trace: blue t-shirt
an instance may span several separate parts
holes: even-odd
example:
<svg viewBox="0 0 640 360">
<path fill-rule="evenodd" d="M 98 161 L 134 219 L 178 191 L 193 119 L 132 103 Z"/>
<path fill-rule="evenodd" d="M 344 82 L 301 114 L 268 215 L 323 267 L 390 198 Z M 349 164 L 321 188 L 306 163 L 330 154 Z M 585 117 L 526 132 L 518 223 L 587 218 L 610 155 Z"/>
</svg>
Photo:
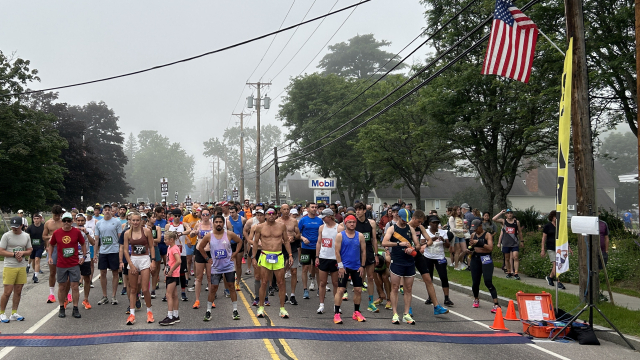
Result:
<svg viewBox="0 0 640 360">
<path fill-rule="evenodd" d="M 632 214 L 630 212 L 626 212 L 625 214 L 624 212 L 624 222 L 631 223 L 632 219 Z"/>
<path fill-rule="evenodd" d="M 103 215 L 99 215 L 97 216 L 93 216 L 93 218 L 99 221 L 99 220 L 103 220 L 104 218 L 104 216 Z"/>
<path fill-rule="evenodd" d="M 166 247 L 164 239 L 165 227 L 167 224 L 167 220 L 165 219 L 158 219 L 157 221 L 156 219 L 155 225 L 160 227 L 161 231 L 161 236 L 160 245 L 161 243 L 163 247 Z"/>
<path fill-rule="evenodd" d="M 100 241 L 100 249 L 99 253 L 102 254 L 119 253 L 119 237 L 122 232 L 122 227 L 118 218 L 112 218 L 108 220 L 104 219 L 96 223 L 95 232 L 96 237 L 98 237 Z"/>
<path fill-rule="evenodd" d="M 318 237 L 318 231 L 320 226 L 324 224 L 323 220 L 318 217 L 314 217 L 312 218 L 307 216 L 300 219 L 298 224 L 301 235 L 309 240 L 310 244 L 301 243 L 301 249 L 310 249 L 315 250 Z"/>
</svg>

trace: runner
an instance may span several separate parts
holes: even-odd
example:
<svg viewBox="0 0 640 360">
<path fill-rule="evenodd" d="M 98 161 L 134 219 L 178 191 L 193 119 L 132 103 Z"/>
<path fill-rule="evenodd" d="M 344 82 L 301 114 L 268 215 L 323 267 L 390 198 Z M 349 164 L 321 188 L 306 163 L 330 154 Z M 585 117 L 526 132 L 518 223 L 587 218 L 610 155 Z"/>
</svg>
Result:
<svg viewBox="0 0 640 360">
<path fill-rule="evenodd" d="M 223 280 L 225 288 L 230 292 L 230 297 L 232 302 L 233 310 L 232 316 L 233 320 L 239 320 L 240 318 L 237 308 L 237 294 L 234 285 L 235 271 L 233 261 L 242 250 L 242 243 L 240 237 L 230 231 L 224 230 L 225 218 L 220 215 L 216 215 L 213 222 L 214 230 L 206 234 L 200 242 L 197 249 L 207 262 L 211 264 L 211 289 L 208 296 L 207 310 L 203 321 L 209 321 L 211 318 L 211 311 L 214 306 L 215 295 L 219 286 L 220 280 Z M 232 250 L 231 242 L 232 240 L 237 244 L 241 245 Z M 210 250 L 208 255 L 205 250 L 208 243 Z"/>
<path fill-rule="evenodd" d="M 159 275 L 161 263 L 161 257 L 159 247 L 162 232 L 160 227 L 155 225 L 156 221 L 155 214 L 150 212 L 150 216 L 147 223 L 147 227 L 151 232 L 151 234 L 154 240 L 154 255 L 151 255 L 152 260 L 155 264 L 154 268 L 151 271 L 151 275 L 152 279 L 151 284 L 151 290 L 150 295 L 152 299 L 156 298 L 155 290 L 159 288 Z"/>
<path fill-rule="evenodd" d="M 369 301 L 367 310 L 376 313 L 380 312 L 374 303 L 373 295 L 374 293 L 374 268 L 379 264 L 376 255 L 378 251 L 377 246 L 377 235 L 376 224 L 374 220 L 366 217 L 368 212 L 367 207 L 364 203 L 357 203 L 355 207 L 357 222 L 355 230 L 364 236 L 366 247 L 366 261 L 364 265 L 368 283 L 372 286 L 368 286 L 367 282 L 364 282 L 363 286 L 367 289 Z"/>
<path fill-rule="evenodd" d="M 58 256 L 56 277 L 58 284 L 58 294 L 60 307 L 58 317 L 65 318 L 65 299 L 71 287 L 73 309 L 72 316 L 75 318 L 81 318 L 78 308 L 79 296 L 79 283 L 81 275 L 79 265 L 84 263 L 85 258 L 80 256 L 78 249 L 82 247 L 82 254 L 88 253 L 88 246 L 82 234 L 89 234 L 83 227 L 84 232 L 72 227 L 73 218 L 71 213 L 67 212 L 62 215 L 61 220 L 63 224 L 62 228 L 55 230 L 52 235 L 47 251 L 50 254 L 57 250 L 57 258 Z M 51 256 L 48 261 L 53 265 L 53 260 Z"/>
<path fill-rule="evenodd" d="M 345 230 L 337 234 L 335 240 L 335 253 L 338 269 L 338 288 L 334 296 L 334 324 L 343 324 L 340 314 L 340 308 L 342 301 L 342 296 L 350 277 L 353 283 L 354 289 L 354 311 L 351 319 L 361 322 L 366 321 L 365 317 L 359 312 L 361 298 L 362 286 L 362 277 L 364 276 L 365 270 L 362 265 L 366 260 L 366 244 L 364 235 L 355 230 L 357 223 L 357 218 L 352 215 L 348 215 L 345 219 Z"/>
<path fill-rule="evenodd" d="M 33 223 L 27 227 L 26 232 L 30 237 L 32 248 L 33 249 L 30 255 L 30 261 L 34 261 L 33 262 L 34 273 L 32 279 L 33 283 L 39 283 L 38 276 L 40 272 L 40 261 L 43 253 L 45 249 L 43 238 L 44 225 L 42 222 L 42 215 L 36 212 L 33 216 Z"/>
<path fill-rule="evenodd" d="M 0 240 L 0 256 L 4 256 L 3 279 L 3 293 L 0 302 L 0 322 L 7 323 L 11 321 L 23 321 L 25 318 L 17 313 L 23 287 L 27 280 L 26 268 L 28 264 L 28 260 L 33 250 L 29 235 L 23 231 L 23 223 L 21 217 L 18 216 L 11 218 L 10 223 L 11 230 L 5 233 Z M 11 317 L 6 316 L 5 311 L 9 298 L 13 293 Z"/>
<path fill-rule="evenodd" d="M 180 275 L 181 299 L 183 301 L 188 301 L 186 294 L 186 288 L 188 284 L 186 277 L 187 270 L 186 249 L 186 240 L 187 242 L 186 234 L 190 234 L 191 230 L 188 224 L 181 222 L 180 219 L 182 213 L 179 209 L 175 209 L 172 211 L 173 217 L 172 222 L 167 224 L 165 227 L 165 231 L 171 231 L 176 232 L 178 237 L 175 243 L 180 251 L 181 258 Z"/>
<path fill-rule="evenodd" d="M 94 215 L 94 207 L 87 207 L 86 212 L 86 220 L 85 227 L 90 230 L 95 235 L 95 227 L 97 223 L 100 219 L 97 219 Z M 94 271 L 95 266 L 93 261 L 88 261 L 91 270 L 90 281 L 90 287 L 92 288 L 94 287 L 92 279 L 93 279 Z M 95 251 L 94 248 L 94 243 L 89 245 L 91 259 L 93 259 Z"/>
<path fill-rule="evenodd" d="M 133 212 L 131 218 L 131 227 L 129 231 L 125 232 L 124 239 L 124 248 L 127 249 L 131 248 L 131 254 L 127 251 L 123 252 L 128 264 L 129 274 L 129 294 L 130 304 L 138 303 L 136 298 L 139 293 L 138 287 L 139 281 L 138 277 L 141 277 L 142 291 L 147 309 L 147 323 L 153 323 L 154 321 L 152 310 L 151 298 L 149 288 L 150 273 L 155 269 L 155 258 L 150 258 L 150 253 L 155 255 L 153 235 L 149 229 L 142 227 L 141 220 L 141 215 L 137 212 Z M 133 325 L 135 322 L 135 308 L 130 306 L 130 314 L 127 320 L 126 325 Z"/>
<path fill-rule="evenodd" d="M 237 276 L 235 283 L 235 291 L 240 291 L 240 276 L 242 273 L 242 256 L 243 252 L 235 251 L 239 243 L 242 250 L 243 246 L 243 229 L 246 222 L 246 219 L 238 215 L 237 209 L 234 205 L 229 208 L 229 215 L 228 220 L 231 224 L 233 233 L 237 235 L 240 241 L 236 242 L 233 238 L 230 239 L 232 252 L 236 255 L 232 259 L 234 263 L 235 267 L 235 273 Z"/>
<path fill-rule="evenodd" d="M 299 265 L 299 257 L 300 255 L 298 250 L 300 246 L 300 231 L 298 227 L 298 221 L 294 218 L 290 217 L 290 206 L 284 203 L 281 207 L 281 217 L 275 220 L 285 225 L 291 249 L 291 254 L 293 258 L 293 264 L 285 267 L 289 273 L 291 280 L 291 292 L 289 300 L 290 304 L 295 305 L 299 305 L 295 297 L 295 292 L 297 285 L 297 269 Z"/>
<path fill-rule="evenodd" d="M 111 305 L 117 305 L 116 293 L 118 285 L 119 255 L 119 245 L 118 240 L 122 230 L 121 222 L 116 218 L 112 217 L 112 207 L 108 203 L 103 206 L 103 214 L 104 218 L 96 224 L 96 230 L 95 235 L 99 245 L 98 250 L 94 256 L 94 262 L 98 262 L 98 268 L 100 271 L 100 279 L 103 296 L 98 302 L 98 305 L 107 304 L 109 301 L 107 297 L 107 270 L 111 270 L 112 274 L 112 294 Z"/>
<path fill-rule="evenodd" d="M 252 263 L 254 268 L 254 300 L 252 306 L 258 306 L 260 297 L 259 298 L 262 275 L 261 267 L 258 266 L 258 261 L 260 257 L 262 246 L 255 238 L 255 231 L 258 225 L 265 223 L 266 220 L 264 212 L 261 208 L 255 211 L 253 219 L 259 223 L 252 226 L 250 221 L 246 222 L 245 231 L 249 225 L 249 232 L 247 236 L 247 240 L 252 249 L 251 254 Z M 264 306 L 270 306 L 270 304 L 267 296 L 264 302 Z"/>
<path fill-rule="evenodd" d="M 250 200 L 245 198 L 244 203 L 242 210 L 244 213 L 243 217 L 244 217 L 247 219 L 251 219 L 253 215 L 252 216 L 252 211 L 250 205 Z"/>
<path fill-rule="evenodd" d="M 168 263 L 165 267 L 166 285 L 166 298 L 168 305 L 168 313 L 167 317 L 159 322 L 159 325 L 164 326 L 172 325 L 176 323 L 180 322 L 179 313 L 179 305 L 177 293 L 177 287 L 180 280 L 181 257 L 180 253 L 181 251 L 175 243 L 178 235 L 175 231 L 166 231 L 165 236 L 165 241 L 168 246 L 167 253 L 167 259 Z"/>
<path fill-rule="evenodd" d="M 327 282 L 330 273 L 334 292 L 335 294 L 338 289 L 338 264 L 336 259 L 335 246 L 335 239 L 338 233 L 344 230 L 343 226 L 336 223 L 332 209 L 326 209 L 318 217 L 323 220 L 324 224 L 319 227 L 319 237 L 316 246 L 316 257 L 315 264 L 318 269 L 319 274 L 319 286 L 318 290 L 319 294 L 320 302 L 317 314 L 324 314 L 324 302 L 326 294 Z"/>
<path fill-rule="evenodd" d="M 101 204 L 97 203 L 96 202 L 94 210 L 93 211 L 94 216 L 93 217 L 98 221 L 102 220 L 104 218 L 102 214 L 101 216 Z"/>
<path fill-rule="evenodd" d="M 492 283 L 492 279 L 494 268 L 491 253 L 493 245 L 492 235 L 483 230 L 481 220 L 477 219 L 472 221 L 470 229 L 473 233 L 470 239 L 470 246 L 473 250 L 470 264 L 472 281 L 472 290 L 474 298 L 473 307 L 479 309 L 479 293 L 480 279 L 484 276 L 484 282 L 492 297 L 494 304 L 491 312 L 495 313 L 500 306 L 498 303 L 498 298 L 496 289 Z"/>
<path fill-rule="evenodd" d="M 434 268 L 437 270 L 445 298 L 444 305 L 453 306 L 454 304 L 449 297 L 449 286 L 447 272 L 447 262 L 444 249 L 446 248 L 450 248 L 450 241 L 447 230 L 439 229 L 440 221 L 439 217 L 437 215 L 433 215 L 428 218 L 429 227 L 426 229 L 427 239 L 431 239 L 431 241 L 425 241 L 423 249 L 423 255 L 426 259 L 429 274 L 434 274 Z M 433 304 L 431 298 L 427 298 L 425 305 Z"/>
<path fill-rule="evenodd" d="M 503 225 L 498 242 L 498 247 L 502 249 L 503 254 L 505 254 L 505 262 L 507 265 L 507 279 L 514 278 L 517 280 L 521 280 L 518 274 L 519 266 L 519 261 L 518 257 L 519 253 L 519 245 L 523 245 L 522 230 L 521 226 L 518 220 L 514 218 L 513 213 L 511 209 L 502 210 L 502 211 L 492 218 L 494 221 Z M 502 219 L 501 216 L 506 213 L 506 219 Z"/>
<path fill-rule="evenodd" d="M 275 272 L 275 274 L 278 288 L 286 289 L 284 281 L 284 256 L 282 252 L 282 244 L 284 244 L 286 251 L 289 255 L 288 261 L 290 266 L 293 264 L 293 257 L 287 232 L 286 226 L 280 223 L 276 223 L 276 212 L 274 208 L 269 208 L 266 215 L 267 221 L 256 226 L 254 242 L 262 244 L 262 250 L 258 262 L 261 268 L 260 305 L 257 312 L 257 317 L 264 317 L 264 303 L 267 291 L 269 281 Z M 285 291 L 279 291 L 280 305 L 280 317 L 289 319 L 289 315 L 284 306 L 285 300 Z"/>
<path fill-rule="evenodd" d="M 188 282 L 191 275 L 195 274 L 195 267 L 193 263 L 193 257 L 196 246 L 197 240 L 197 233 L 191 231 L 188 236 L 186 240 L 186 265 L 187 269 L 186 278 Z M 183 217 L 183 222 L 189 225 L 192 230 L 200 219 L 200 214 L 197 207 L 192 207 L 191 212 Z"/>
<path fill-rule="evenodd" d="M 307 206 L 307 215 L 298 221 L 298 225 L 302 241 L 300 253 L 300 263 L 303 265 L 302 278 L 304 289 L 303 299 L 309 299 L 309 290 L 314 291 L 314 280 L 317 269 L 315 265 L 316 244 L 318 239 L 319 228 L 323 223 L 322 219 L 317 217 L 317 204 L 313 203 L 309 203 Z M 309 280 L 310 277 L 310 283 L 307 287 Z"/>
<path fill-rule="evenodd" d="M 52 208 L 52 218 L 48 220 L 45 224 L 42 237 L 45 242 L 45 246 L 49 248 L 49 241 L 54 231 L 58 229 L 62 228 L 62 224 L 61 217 L 64 212 L 60 205 L 54 205 Z M 54 294 L 56 279 L 57 252 L 55 246 L 53 252 L 48 252 L 49 256 L 52 261 L 48 261 L 49 268 L 50 272 L 48 281 L 50 294 L 46 303 L 55 303 L 56 299 Z"/>
<path fill-rule="evenodd" d="M 386 301 L 385 309 L 390 310 L 392 309 L 390 300 L 391 288 L 389 268 L 390 262 L 390 255 L 387 250 L 380 245 L 377 256 L 378 258 L 378 264 L 374 269 L 374 277 L 377 290 L 379 295 L 378 299 L 374 300 L 374 305 L 378 306 L 379 305 Z"/>
<path fill-rule="evenodd" d="M 91 309 L 91 306 L 89 302 L 89 297 L 91 286 L 91 268 L 92 258 L 90 252 L 84 252 L 82 246 L 78 246 L 78 256 L 85 259 L 80 265 L 79 263 L 80 274 L 82 278 L 84 286 L 84 299 L 82 303 L 85 309 Z M 95 245 L 94 233 L 91 228 L 86 227 L 86 219 L 84 214 L 80 213 L 76 216 L 76 224 L 78 229 L 82 234 L 86 244 Z M 85 245 L 85 247 L 89 247 L 89 245 Z"/>
<path fill-rule="evenodd" d="M 193 305 L 193 309 L 198 309 L 200 306 L 199 296 L 200 297 L 202 283 L 202 279 L 206 270 L 206 279 L 208 284 L 210 280 L 210 267 L 206 266 L 207 262 L 205 257 L 196 249 L 195 254 L 195 265 L 196 265 L 194 290 L 196 299 Z M 205 208 L 201 214 L 201 220 L 196 225 L 195 231 L 197 232 L 198 246 L 204 237 L 213 229 L 213 225 L 211 221 L 211 214 L 209 209 Z M 211 257 L 209 244 L 205 244 L 205 250 L 207 257 Z"/>
<path fill-rule="evenodd" d="M 417 242 L 415 231 L 407 224 L 410 220 L 409 213 L 405 208 L 398 211 L 398 222 L 388 228 L 383 239 L 382 246 L 391 248 L 391 262 L 390 267 L 392 291 L 390 295 L 393 312 L 392 324 L 399 324 L 400 321 L 397 310 L 398 300 L 398 295 L 401 279 L 404 283 L 404 312 L 403 321 L 415 326 L 415 321 L 409 313 L 411 307 L 412 293 L 412 286 L 414 281 L 415 271 L 415 259 L 416 251 L 414 247 Z"/>
<path fill-rule="evenodd" d="M 161 262 L 165 264 L 165 268 L 167 265 L 166 256 L 168 248 L 164 241 L 165 229 L 167 224 L 166 213 L 164 206 L 158 206 L 154 209 L 155 219 L 156 217 L 155 225 L 160 228 L 160 242 L 158 246 L 161 258 Z M 159 282 L 156 282 L 156 290 L 160 289 L 159 288 Z M 166 297 L 167 296 L 163 297 L 163 301 L 166 301 Z M 158 268 L 155 270 L 159 273 L 160 269 Z M 159 280 L 159 275 L 157 277 Z"/>
</svg>

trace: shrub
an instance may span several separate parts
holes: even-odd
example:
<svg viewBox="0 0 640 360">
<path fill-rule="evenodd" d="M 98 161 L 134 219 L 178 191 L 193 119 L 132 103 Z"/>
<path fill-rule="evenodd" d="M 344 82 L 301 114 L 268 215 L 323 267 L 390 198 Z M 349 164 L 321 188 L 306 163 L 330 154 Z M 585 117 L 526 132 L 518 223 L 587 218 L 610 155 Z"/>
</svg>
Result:
<svg viewBox="0 0 640 360">
<path fill-rule="evenodd" d="M 540 212 L 536 211 L 533 207 L 527 208 L 529 209 L 521 210 L 515 209 L 514 214 L 517 220 L 519 220 L 520 224 L 523 228 L 524 231 L 538 231 L 538 225 L 542 224 L 544 219 L 541 216 Z"/>
<path fill-rule="evenodd" d="M 623 220 L 619 218 L 616 214 L 603 209 L 599 215 L 599 219 L 604 221 L 607 223 L 610 233 L 616 233 L 620 231 L 625 231 L 624 224 Z"/>
</svg>

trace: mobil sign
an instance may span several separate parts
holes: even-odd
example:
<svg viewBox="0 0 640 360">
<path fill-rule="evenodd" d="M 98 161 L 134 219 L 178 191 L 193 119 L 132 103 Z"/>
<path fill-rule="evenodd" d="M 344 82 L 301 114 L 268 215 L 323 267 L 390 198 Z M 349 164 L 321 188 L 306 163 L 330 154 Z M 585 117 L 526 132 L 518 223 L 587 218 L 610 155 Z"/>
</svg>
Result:
<svg viewBox="0 0 640 360">
<path fill-rule="evenodd" d="M 336 178 L 310 178 L 309 181 L 309 188 L 314 189 L 332 189 L 336 188 L 336 182 L 337 182 Z"/>
</svg>

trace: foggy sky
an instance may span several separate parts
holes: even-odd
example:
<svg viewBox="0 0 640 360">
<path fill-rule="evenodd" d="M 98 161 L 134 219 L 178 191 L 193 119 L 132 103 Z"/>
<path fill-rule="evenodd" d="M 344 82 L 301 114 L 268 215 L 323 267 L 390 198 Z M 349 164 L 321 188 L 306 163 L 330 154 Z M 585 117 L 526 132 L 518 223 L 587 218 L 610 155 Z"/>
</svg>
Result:
<svg viewBox="0 0 640 360">
<path fill-rule="evenodd" d="M 254 0 L 220 1 L 43 1 L 3 1 L 0 13 L 0 50 L 31 61 L 32 67 L 38 69 L 41 82 L 28 85 L 33 90 L 96 79 L 138 70 L 206 52 L 273 31 L 279 28 L 293 0 L 262 1 Z M 244 110 L 245 98 L 256 90 L 244 85 L 249 75 L 259 63 L 272 39 L 267 38 L 244 46 L 179 65 L 121 79 L 59 91 L 59 101 L 81 106 L 91 101 L 105 101 L 120 118 L 119 124 L 126 138 L 131 131 L 135 135 L 142 130 L 156 130 L 174 142 L 180 142 L 187 152 L 195 157 L 195 181 L 209 173 L 208 159 L 202 156 L 202 143 L 211 137 L 222 136 L 223 129 L 237 123 L 229 114 Z M 359 6 L 329 44 L 345 41 L 358 34 L 373 33 L 376 38 L 393 42 L 385 51 L 397 52 L 424 29 L 423 7 L 418 0 L 374 0 Z M 294 30 L 279 34 L 250 81 L 270 81 L 274 84 L 265 91 L 273 99 L 287 86 L 290 78 L 298 75 L 335 32 L 351 10 L 327 18 L 301 51 L 279 76 L 273 78 L 300 48 L 319 23 L 314 22 L 300 28 L 270 70 L 265 72 Z M 309 0 L 297 0 L 285 22 L 284 27 L 300 22 L 313 2 Z M 317 0 L 306 19 L 327 13 L 336 0 Z M 275 118 L 281 99 L 274 100 L 270 111 L 262 113 L 261 123 L 281 125 Z M 317 63 L 327 51 L 326 47 L 304 72 L 315 73 Z M 358 0 L 339 0 L 334 10 L 353 4 Z M 408 64 L 424 59 L 427 50 L 420 50 Z M 255 127 L 255 115 L 244 124 Z"/>
</svg>

